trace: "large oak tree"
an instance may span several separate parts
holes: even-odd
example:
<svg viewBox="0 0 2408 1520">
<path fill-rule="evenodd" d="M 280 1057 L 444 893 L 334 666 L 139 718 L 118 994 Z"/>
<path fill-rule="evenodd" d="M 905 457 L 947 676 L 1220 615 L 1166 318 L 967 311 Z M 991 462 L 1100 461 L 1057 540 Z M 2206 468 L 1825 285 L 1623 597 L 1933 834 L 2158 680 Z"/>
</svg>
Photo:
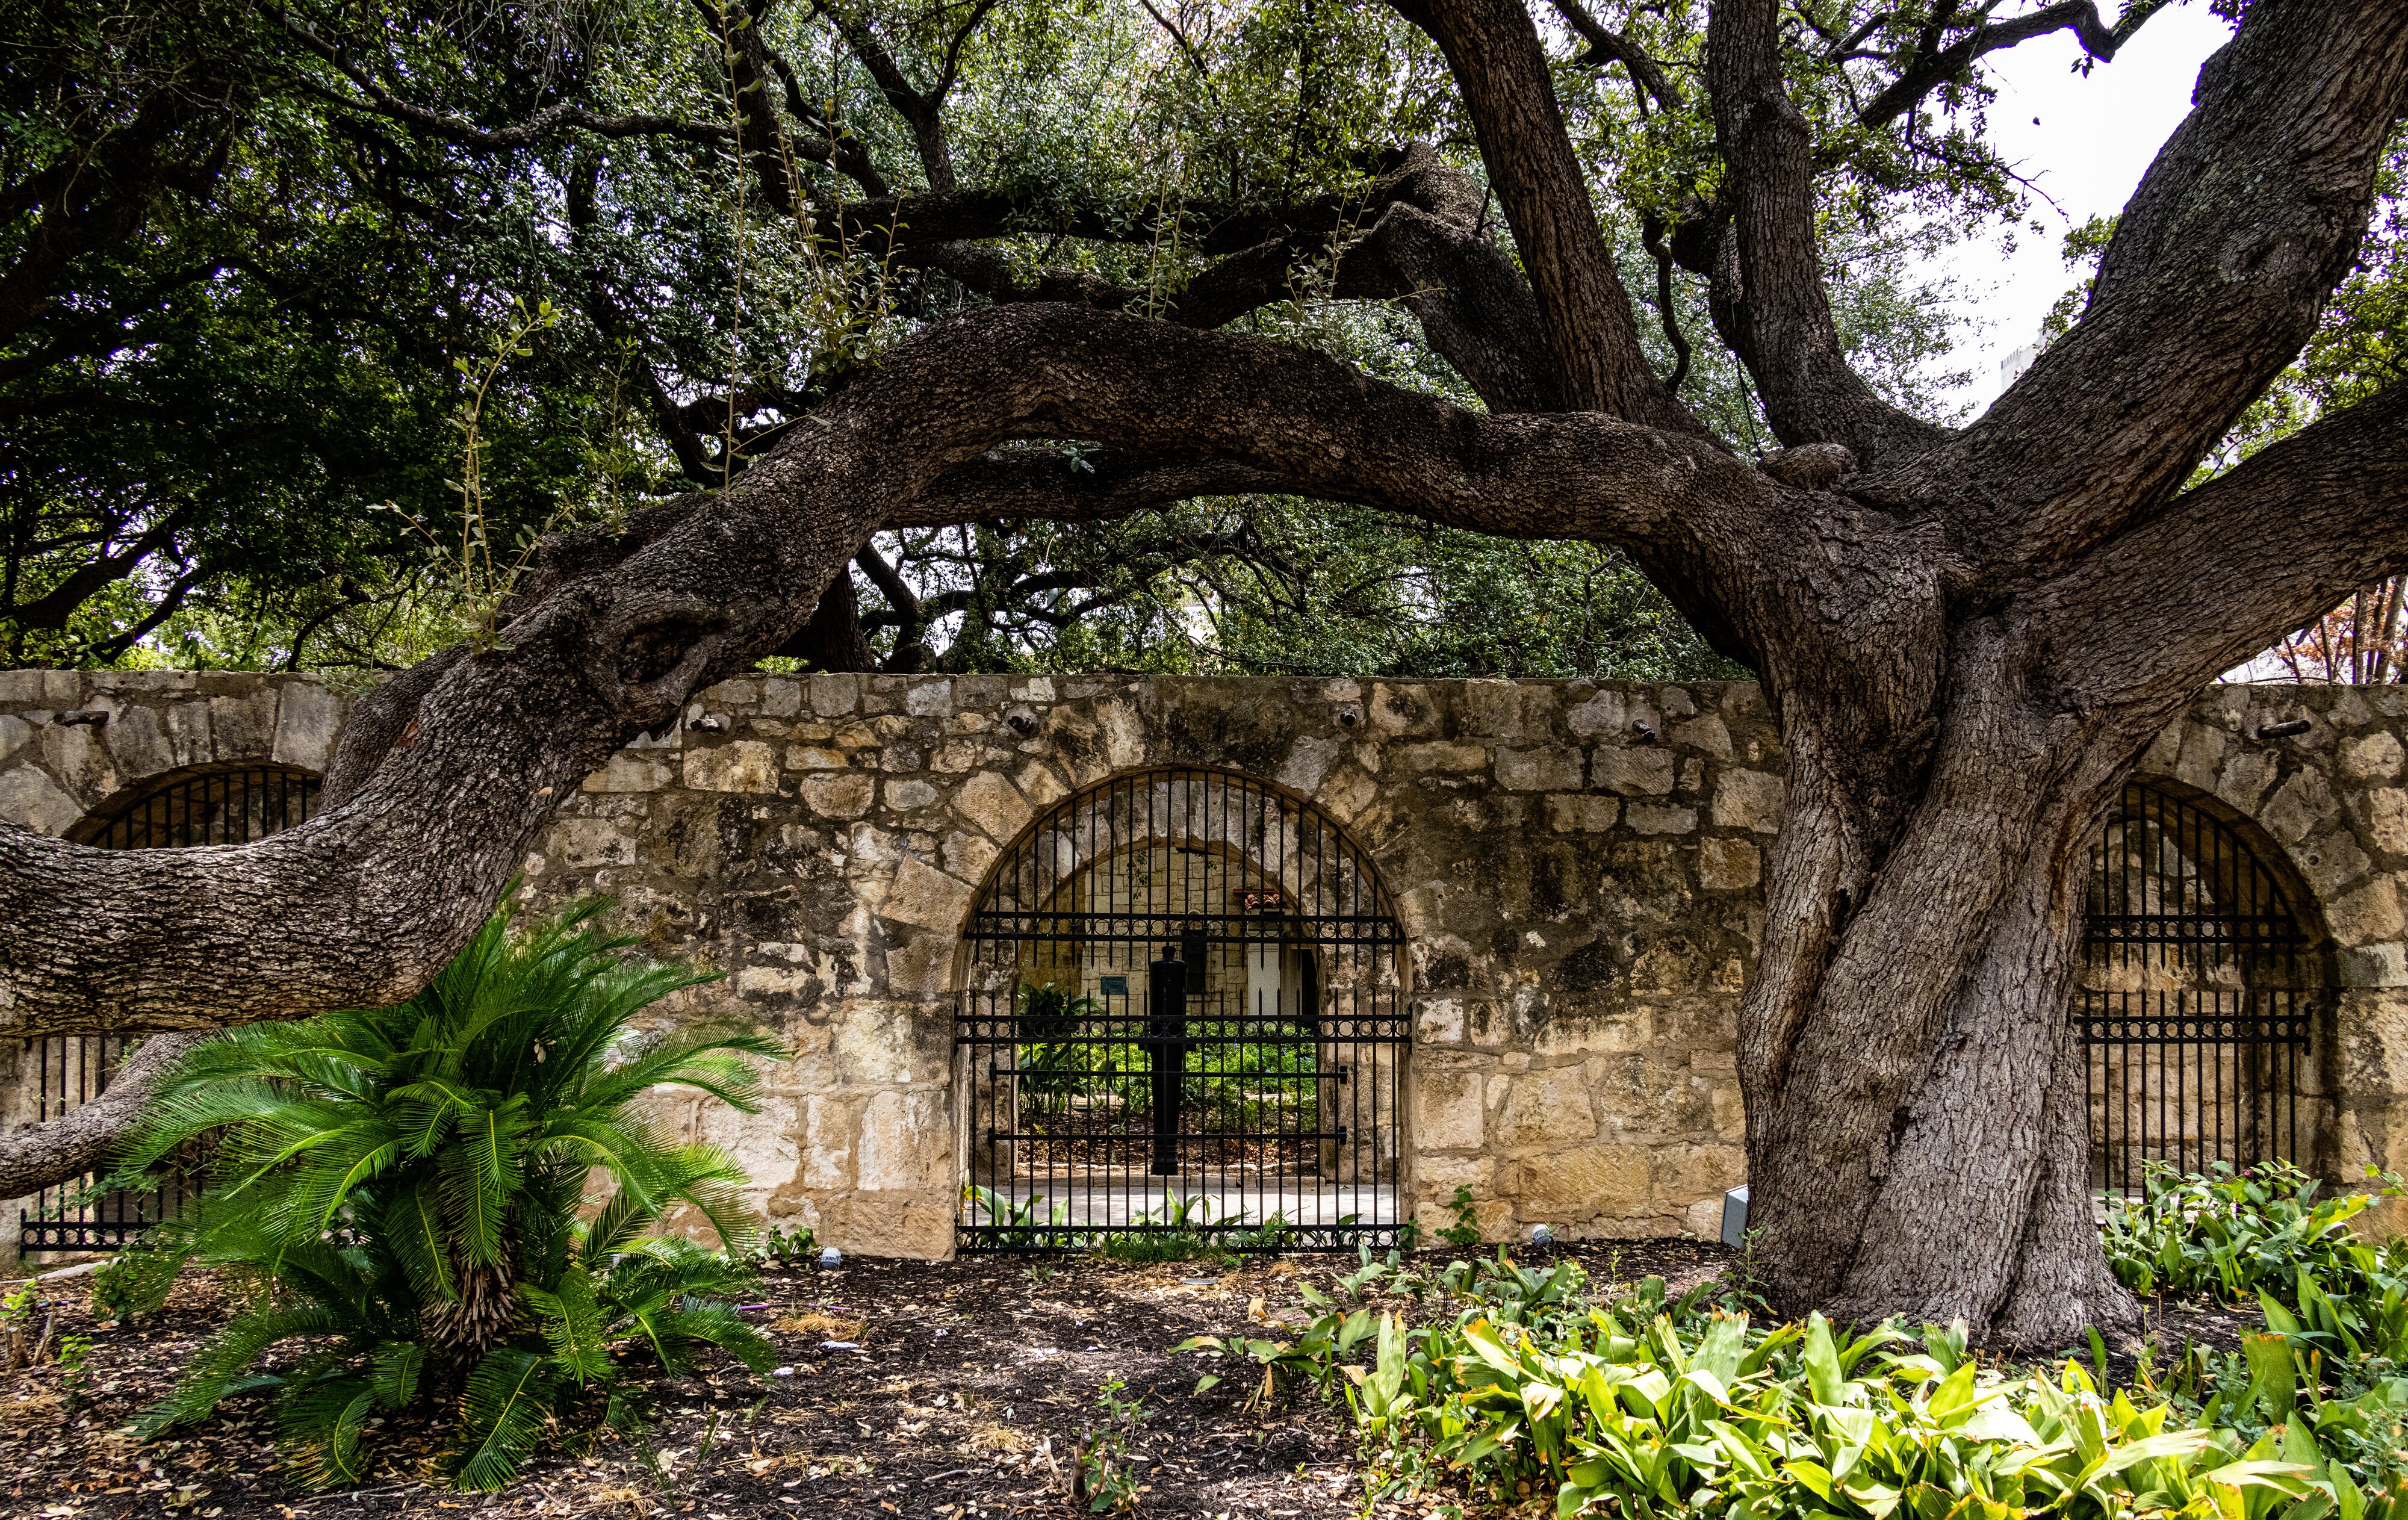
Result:
<svg viewBox="0 0 2408 1520">
<path fill-rule="evenodd" d="M 912 270 L 935 292 L 853 344 L 835 381 L 800 391 L 724 484 L 550 539 L 515 589 L 496 638 L 457 644 L 362 700 L 310 824 L 245 848 L 111 853 L 0 829 L 0 1021 L 21 1033 L 271 1019 L 408 995 L 467 937 L 560 798 L 631 736 L 671 723 L 691 693 L 785 645 L 874 531 L 906 524 L 1099 518 L 1197 496 L 1262 492 L 1372 507 L 1487 533 L 1620 545 L 1718 648 L 1759 671 L 1789 754 L 1788 810 L 1768 865 L 1765 933 L 1739 1037 L 1756 1216 L 1775 1293 L 1845 1316 L 1963 1317 L 2007 1339 L 2052 1341 L 2133 1316 L 2090 1230 L 2082 1068 L 2069 1018 L 2084 851 L 2127 768 L 2201 683 L 2408 561 L 2408 387 L 2378 390 L 2206 480 L 2198 467 L 2306 340 L 2360 243 L 2408 87 L 2408 0 L 2253 0 L 2116 226 L 2080 318 L 1985 414 L 1956 429 L 1903 409 L 1859 372 L 1834 320 L 1829 243 L 1863 186 L 1914 189 L 1931 164 L 1980 161 L 1950 113 L 1972 110 L 1983 55 L 2058 31 L 2106 62 L 2159 5 L 2142 0 L 2109 23 L 2094 6 L 1742 0 L 1530 13 L 1518 0 L 1391 0 L 1442 60 L 1477 165 L 1419 141 L 1346 141 L 1342 113 L 1294 125 L 1326 171 L 1283 177 L 1255 135 L 1227 149 L 1226 187 L 964 182 L 948 124 L 958 64 L 992 6 L 939 7 L 890 36 L 864 11 L 825 13 L 900 128 L 882 138 L 805 94 L 762 7 L 724 13 L 700 0 L 733 85 L 723 150 L 763 213 L 847 272 L 827 292 Z M 272 9 L 362 120 L 480 153 L 699 133 L 691 121 L 610 115 L 573 92 L 530 98 L 520 120 L 476 119 L 424 104 L 354 41 Z M 1256 319 L 1300 292 L 1404 308 L 1469 394 L 1457 399 L 1389 380 Z M 1692 362 L 1731 361 L 1777 448 L 1752 457 L 1696 395 Z M 1153 7 L 1165 48 L 1209 79 L 1215 9 Z M 1621 137 L 1592 108 L 1600 70 L 1629 86 Z M 1362 79 L 1410 79 L 1426 49 L 1353 60 Z M 1679 328 L 1675 281 L 1702 281 L 1711 333 Z M 1306 5 L 1276 18 L 1309 45 L 1325 25 Z M 1638 187 L 1620 208 L 1594 198 L 1608 180 Z"/>
</svg>

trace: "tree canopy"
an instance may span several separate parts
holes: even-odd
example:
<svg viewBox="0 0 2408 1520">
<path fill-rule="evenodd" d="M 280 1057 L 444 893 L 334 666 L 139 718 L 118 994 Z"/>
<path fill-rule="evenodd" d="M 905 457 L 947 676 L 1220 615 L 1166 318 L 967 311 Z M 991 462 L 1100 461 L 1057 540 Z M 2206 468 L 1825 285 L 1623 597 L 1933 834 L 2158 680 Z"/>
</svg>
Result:
<svg viewBox="0 0 2408 1520">
<path fill-rule="evenodd" d="M 19 665 L 151 662 L 294 667 L 407 664 L 442 646 L 477 599 L 455 563 L 466 515 L 511 558 L 523 535 L 615 516 L 680 490 L 724 485 L 852 366 L 931 317 L 1071 281 L 1168 308 L 1211 262 L 1191 231 L 1221 208 L 1345 196 L 1361 188 L 1379 151 L 1419 138 L 1475 179 L 1483 171 L 1434 47 L 1397 15 L 1366 6 L 979 6 L 849 10 L 597 3 L 519 12 L 408 7 L 42 7 L 11 17 L 7 163 L 13 300 L 0 315 L 0 491 L 7 492 L 0 658 Z M 1703 646 L 1624 556 L 1584 543 L 1540 552 L 1252 494 L 1134 514 L 1111 525 L 886 536 L 853 574 L 867 664 L 1694 678 L 1742 671 Z M 1640 73 L 1555 17 L 1566 105 L 1598 202 L 1627 236 L 1623 276 L 1657 303 L 1641 340 L 1726 437 L 1760 448 L 1770 436 L 1743 370 L 1712 342 L 1704 280 L 1654 258 L 1715 171 L 1696 78 L 1703 38 L 1695 7 L 1640 7 L 1623 30 Z M 1940 84 L 1935 109 L 1843 151 L 1823 179 L 1838 314 L 1850 353 L 1890 398 L 1939 420 L 1957 412 L 1942 292 L 1918 273 L 1936 246 L 2020 205 L 2010 173 L 1981 143 L 1977 76 Z M 1399 303 L 1340 294 L 1327 251 L 1281 271 L 1282 297 L 1234 312 L 1239 327 L 1339 353 L 1385 378 L 1474 406 L 1479 398 Z M 960 190 L 982 186 L 980 243 L 890 247 L 841 219 L 798 223 L 794 208 Z M 738 156 L 737 122 L 760 95 L 788 139 L 769 181 Z M 1865 93 L 1833 32 L 1814 73 L 1818 112 L 1843 119 Z M 483 496 L 463 502 L 464 421 L 474 410 Z M 515 337 L 487 397 L 471 408 L 471 372 Z M 1907 36 L 1892 17 L 1851 44 L 1866 57 Z M 1081 225 L 1107 202 L 1138 208 L 1118 227 Z"/>
</svg>

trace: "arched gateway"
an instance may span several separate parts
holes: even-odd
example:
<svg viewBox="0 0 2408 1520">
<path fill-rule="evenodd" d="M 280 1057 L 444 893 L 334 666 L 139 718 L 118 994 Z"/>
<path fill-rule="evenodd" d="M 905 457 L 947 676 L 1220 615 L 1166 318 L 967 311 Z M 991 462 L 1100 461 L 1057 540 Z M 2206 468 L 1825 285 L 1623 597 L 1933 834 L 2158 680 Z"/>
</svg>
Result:
<svg viewBox="0 0 2408 1520">
<path fill-rule="evenodd" d="M 69 839 L 107 849 L 174 849 L 247 843 L 301 824 L 315 812 L 321 782 L 315 772 L 278 763 L 195 767 L 153 777 L 107 800 L 66 833 Z M 112 1251 L 122 1248 L 176 1210 L 197 1171 L 197 1157 L 188 1157 L 157 1192 L 96 1191 L 96 1176 L 43 1190 L 20 1209 L 21 1251 Z M 27 1039 L 19 1058 L 19 1078 L 32 1124 L 60 1116 L 106 1091 L 110 1075 L 129 1053 L 129 1036 L 104 1033 Z"/>
<path fill-rule="evenodd" d="M 968 1252 L 1077 1246 L 1111 1234 L 1193 1231 L 1224 1239 L 1273 1228 L 1289 1247 L 1389 1242 L 1399 1226 L 1401 1061 L 1408 1036 L 1401 930 L 1369 860 L 1332 820 L 1309 804 L 1239 774 L 1182 767 L 1124 774 L 1061 802 L 1038 820 L 996 866 L 970 912 L 957 1019 L 969 1130 L 958 1246 Z"/>
<path fill-rule="evenodd" d="M 2208 804 L 2158 782 L 2128 783 L 2093 852 L 2085 904 L 2086 935 L 2075 1014 L 2086 1047 L 2094 1187 L 2138 1193 L 2150 1161 L 2194 1172 L 2219 1161 L 2235 1167 L 2279 1159 L 2318 1171 L 2327 1114 L 2313 1059 L 2321 1000 L 2317 946 L 2274 866 L 2279 851 L 2252 844 L 2253 826 L 2219 816 Z"/>
</svg>

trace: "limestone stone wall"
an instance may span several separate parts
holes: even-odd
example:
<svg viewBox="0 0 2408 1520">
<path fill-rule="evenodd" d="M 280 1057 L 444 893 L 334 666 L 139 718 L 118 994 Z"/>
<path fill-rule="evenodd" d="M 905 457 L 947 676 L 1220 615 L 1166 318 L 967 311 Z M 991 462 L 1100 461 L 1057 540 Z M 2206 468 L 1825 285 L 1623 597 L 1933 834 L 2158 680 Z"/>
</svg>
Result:
<svg viewBox="0 0 2408 1520">
<path fill-rule="evenodd" d="M 1437 1207 L 1462 1184 L 1495 1232 L 1544 1221 L 1574 1235 L 1631 1236 L 1713 1230 L 1722 1191 L 1742 1178 L 1734 1020 L 1761 930 L 1761 857 L 1781 815 L 1782 761 L 1758 692 L 1747 684 L 955 677 L 755 676 L 705 692 L 668 736 L 622 751 L 567 803 L 525 863 L 531 895 L 543 903 L 604 891 L 650 949 L 725 973 L 665 1008 L 665 1016 L 733 1015 L 777 1032 L 792 1049 L 758 1117 L 691 1103 L 666 1116 L 740 1154 L 763 1213 L 853 1250 L 934 1256 L 950 1250 L 963 1153 L 952 1029 L 963 922 L 989 869 L 1044 807 L 1117 773 L 1163 764 L 1216 767 L 1265 780 L 1318 804 L 1366 847 L 1397 907 L 1410 947 L 1412 1032 L 1403 1142 L 1411 1203 L 1426 1226 L 1451 1222 Z M 2336 1025 L 2319 1083 L 2340 1107 L 2338 1158 L 2389 1163 L 2395 1126 L 2408 1126 L 2408 1004 L 2401 887 L 2408 867 L 2408 795 L 2400 785 L 2408 708 L 2401 693 L 2229 687 L 2207 693 L 2142 767 L 2261 824 L 2329 929 Z M 308 678 L 208 674 L 0 672 L 0 819 L 64 834 L 162 776 L 249 760 L 322 767 L 346 701 Z M 2265 724 L 2305 716 L 2306 734 L 2259 738 Z"/>
</svg>

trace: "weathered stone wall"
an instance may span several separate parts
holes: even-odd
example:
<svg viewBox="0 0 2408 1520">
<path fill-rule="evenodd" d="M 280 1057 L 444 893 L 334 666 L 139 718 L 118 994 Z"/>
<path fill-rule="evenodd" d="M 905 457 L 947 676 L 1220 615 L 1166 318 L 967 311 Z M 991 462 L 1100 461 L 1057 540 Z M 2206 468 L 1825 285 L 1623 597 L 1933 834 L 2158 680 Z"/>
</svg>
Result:
<svg viewBox="0 0 2408 1520">
<path fill-rule="evenodd" d="M 1160 764 L 1220 767 L 1311 798 L 1354 835 L 1376 863 L 1410 942 L 1413 1034 L 1404 1139 L 1407 1189 L 1424 1224 L 1463 1184 L 1492 1231 L 1544 1221 L 1576 1235 L 1712 1232 L 1722 1190 L 1742 1179 L 1734 1019 L 1761 929 L 1761 854 L 1780 817 L 1782 760 L 1758 693 L 1749 684 L 952 677 L 760 676 L 711 688 L 666 738 L 623 751 L 571 799 L 526 862 L 531 893 L 544 903 L 605 891 L 650 948 L 726 974 L 679 997 L 666 1015 L 731 1014 L 778 1032 L 794 1051 L 757 1118 L 694 1103 L 673 1115 L 694 1134 L 729 1143 L 751 1170 L 760 1210 L 850 1249 L 931 1255 L 950 1250 L 962 1156 L 951 1020 L 964 920 L 989 868 L 1044 807 L 1114 774 Z M 2227 687 L 2207 694 L 2142 767 L 2259 820 L 2325 917 L 2338 1023 L 2318 1083 L 2340 1107 L 2339 1160 L 2390 1162 L 2394 1129 L 2408 1127 L 2408 1010 L 2401 887 L 2408 867 L 2408 794 L 2399 787 L 2408 706 L 2401 692 Z M 61 834 L 164 774 L 244 760 L 322 767 L 345 701 L 305 678 L 206 674 L 0 672 L 0 818 Z M 2305 715 L 2307 734 L 2260 740 L 2263 724 Z M 99 724 L 56 722 L 69 709 L 109 712 Z"/>
</svg>

